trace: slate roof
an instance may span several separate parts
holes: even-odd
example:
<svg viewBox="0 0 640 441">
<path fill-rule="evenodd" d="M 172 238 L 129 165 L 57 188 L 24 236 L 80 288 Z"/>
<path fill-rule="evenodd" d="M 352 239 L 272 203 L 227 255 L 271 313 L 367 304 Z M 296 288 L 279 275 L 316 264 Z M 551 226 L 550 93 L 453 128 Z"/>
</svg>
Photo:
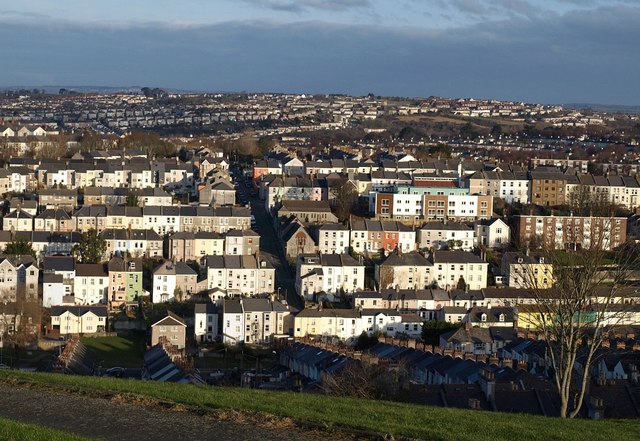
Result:
<svg viewBox="0 0 640 441">
<path fill-rule="evenodd" d="M 74 305 L 66 306 L 60 305 L 56 305 L 51 307 L 51 316 L 59 316 L 68 311 L 69 312 L 77 317 L 82 316 L 90 312 L 100 317 L 107 317 L 107 305 Z"/>
<path fill-rule="evenodd" d="M 181 326 L 186 327 L 184 320 L 179 316 L 171 311 L 167 311 L 167 315 L 151 325 L 151 327 L 160 326 Z"/>
</svg>

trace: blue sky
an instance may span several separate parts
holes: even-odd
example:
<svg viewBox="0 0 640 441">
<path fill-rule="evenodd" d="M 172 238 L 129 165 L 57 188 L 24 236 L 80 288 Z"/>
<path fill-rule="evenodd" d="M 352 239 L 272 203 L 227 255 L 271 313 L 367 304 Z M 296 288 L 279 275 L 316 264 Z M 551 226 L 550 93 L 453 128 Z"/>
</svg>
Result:
<svg viewBox="0 0 640 441">
<path fill-rule="evenodd" d="M 77 85 L 144 86 L 199 90 L 337 93 L 412 96 L 482 97 L 549 103 L 585 102 L 640 105 L 640 48 L 640 0 L 179 0 L 109 0 L 101 2 L 73 0 L 0 1 L 0 86 Z"/>
</svg>

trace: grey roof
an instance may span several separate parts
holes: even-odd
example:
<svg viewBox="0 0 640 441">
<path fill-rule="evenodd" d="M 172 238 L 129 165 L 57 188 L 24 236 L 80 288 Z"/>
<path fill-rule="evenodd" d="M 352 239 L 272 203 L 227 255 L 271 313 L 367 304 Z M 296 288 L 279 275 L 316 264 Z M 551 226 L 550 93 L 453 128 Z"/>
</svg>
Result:
<svg viewBox="0 0 640 441">
<path fill-rule="evenodd" d="M 167 311 L 167 316 L 159 320 L 151 325 L 152 327 L 160 325 L 163 326 L 182 326 L 186 327 L 184 320 L 179 316 L 171 311 Z"/>
<path fill-rule="evenodd" d="M 333 309 L 335 308 L 321 310 L 314 308 L 309 308 L 301 310 L 299 313 L 298 311 L 297 317 L 327 317 L 350 318 L 359 318 L 361 313 L 356 309 Z"/>
<path fill-rule="evenodd" d="M 63 275 L 61 274 L 45 273 L 43 276 L 43 283 L 63 283 Z"/>
<path fill-rule="evenodd" d="M 223 313 L 225 314 L 229 313 L 234 314 L 242 314 L 243 312 L 242 306 L 239 300 L 240 299 L 225 299 L 223 302 Z"/>
<path fill-rule="evenodd" d="M 66 196 L 77 197 L 78 193 L 78 189 L 66 189 L 48 188 L 44 188 L 37 191 L 38 196 L 55 196 L 57 195 L 62 196 Z"/>
<path fill-rule="evenodd" d="M 259 234 L 252 230 L 242 230 L 232 229 L 232 230 L 227 231 L 226 236 L 235 237 L 260 237 L 260 235 Z"/>
<path fill-rule="evenodd" d="M 109 240 L 137 240 L 158 241 L 162 241 L 162 239 L 158 233 L 151 229 L 104 229 L 100 234 L 104 239 Z"/>
<path fill-rule="evenodd" d="M 104 205 L 84 205 L 78 209 L 73 215 L 75 217 L 106 217 L 107 213 L 107 207 Z"/>
<path fill-rule="evenodd" d="M 76 270 L 76 277 L 81 277 L 85 276 L 89 277 L 93 276 L 102 277 L 108 277 L 107 269 L 105 264 L 99 263 L 101 264 L 88 264 L 78 263 L 75 268 Z"/>
<path fill-rule="evenodd" d="M 62 271 L 67 272 L 74 271 L 75 267 L 75 259 L 70 256 L 46 256 L 43 260 L 43 269 L 46 271 Z"/>
<path fill-rule="evenodd" d="M 432 258 L 434 263 L 487 263 L 479 257 L 474 254 L 470 252 L 463 251 L 457 250 L 451 251 L 434 251 Z"/>
<path fill-rule="evenodd" d="M 272 269 L 274 268 L 268 260 L 261 259 L 259 263 L 255 255 L 234 255 L 214 256 L 210 255 L 205 258 L 207 268 L 216 268 L 239 269 L 256 269 L 259 267 L 262 269 Z"/>
<path fill-rule="evenodd" d="M 502 261 L 505 265 L 514 263 L 521 264 L 527 264 L 540 263 L 540 259 L 545 257 L 541 254 L 537 253 L 532 253 L 527 256 L 524 252 L 513 251 L 503 253 Z"/>
<path fill-rule="evenodd" d="M 17 209 L 4 216 L 4 219 L 33 219 L 34 216 L 33 216 L 27 212 L 22 210 L 23 209 Z"/>
<path fill-rule="evenodd" d="M 153 270 L 154 275 L 158 274 L 175 275 L 186 275 L 197 276 L 197 272 L 187 264 L 183 262 L 179 262 L 165 261 Z"/>
<path fill-rule="evenodd" d="M 366 220 L 352 222 L 352 230 L 377 231 L 393 231 L 406 232 L 413 231 L 412 228 L 400 222 L 396 221 L 380 221 L 370 220 L 364 219 Z"/>
<path fill-rule="evenodd" d="M 108 262 L 108 268 L 109 272 L 137 272 L 142 273 L 143 268 L 142 259 L 136 258 L 125 259 L 118 256 L 113 256 Z"/>
<path fill-rule="evenodd" d="M 469 309 L 469 316 L 471 320 L 476 322 L 480 322 L 482 314 L 486 314 L 487 319 L 486 322 L 499 322 L 499 318 L 502 313 L 506 322 L 512 322 L 515 318 L 515 313 L 514 308 L 508 307 L 483 307 L 477 306 Z"/>
<path fill-rule="evenodd" d="M 51 316 L 59 316 L 64 313 L 68 311 L 74 315 L 78 317 L 86 314 L 91 312 L 100 317 L 107 317 L 107 305 L 88 305 L 84 306 L 76 305 L 72 305 L 68 306 L 51 306 Z"/>
<path fill-rule="evenodd" d="M 217 314 L 217 308 L 215 304 L 211 303 L 197 303 L 195 304 L 195 308 L 194 310 L 195 314 Z"/>
<path fill-rule="evenodd" d="M 450 343 L 456 343 L 460 344 L 469 343 L 491 343 L 492 341 L 490 330 L 488 328 L 472 327 L 468 330 L 463 327 L 461 328 L 444 333 L 441 338 Z"/>
<path fill-rule="evenodd" d="M 284 211 L 317 212 L 331 212 L 331 207 L 327 201 L 319 201 L 297 200 L 281 200 L 282 206 L 280 210 Z"/>
<path fill-rule="evenodd" d="M 35 217 L 38 219 L 49 219 L 64 220 L 68 220 L 72 218 L 69 215 L 65 210 L 61 209 L 46 209 Z"/>
<path fill-rule="evenodd" d="M 328 231 L 348 231 L 348 229 L 345 225 L 338 223 L 327 223 L 317 228 L 321 231 L 327 230 Z"/>
<path fill-rule="evenodd" d="M 439 231 L 437 230 L 454 231 L 472 231 L 473 229 L 469 226 L 465 224 L 456 222 L 450 222 L 446 223 L 440 222 L 428 222 L 420 229 L 425 230 L 432 230 Z"/>
<path fill-rule="evenodd" d="M 242 300 L 243 310 L 246 312 L 268 312 L 272 311 L 271 303 L 269 299 L 257 298 L 244 298 Z"/>
<path fill-rule="evenodd" d="M 421 254 L 416 252 L 409 253 L 391 253 L 379 266 L 434 266 L 431 262 Z"/>
<path fill-rule="evenodd" d="M 481 290 L 471 290 L 467 291 L 459 289 L 452 289 L 449 293 L 450 298 L 453 300 L 473 300 L 477 301 L 485 299 L 483 293 Z"/>
<path fill-rule="evenodd" d="M 33 256 L 29 255 L 0 255 L 0 261 L 8 260 L 14 267 L 18 267 L 22 265 L 27 266 L 33 265 L 36 266 L 36 260 Z"/>
<path fill-rule="evenodd" d="M 345 266 L 365 266 L 359 262 L 350 255 L 348 254 L 321 254 L 320 257 L 321 265 L 324 266 L 342 267 Z"/>
<path fill-rule="evenodd" d="M 180 215 L 180 207 L 176 206 L 145 206 L 142 210 L 142 215 L 147 216 L 176 216 L 176 217 Z"/>
</svg>

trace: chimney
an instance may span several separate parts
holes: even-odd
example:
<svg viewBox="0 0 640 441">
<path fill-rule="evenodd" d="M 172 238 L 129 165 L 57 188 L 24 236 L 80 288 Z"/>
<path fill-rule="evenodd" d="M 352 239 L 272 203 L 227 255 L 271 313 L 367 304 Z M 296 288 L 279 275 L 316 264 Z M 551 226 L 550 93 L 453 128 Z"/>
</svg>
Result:
<svg viewBox="0 0 640 441">
<path fill-rule="evenodd" d="M 484 370 L 480 378 L 480 384 L 481 388 L 486 400 L 492 404 L 495 400 L 495 376 L 493 372 L 488 370 Z"/>
<path fill-rule="evenodd" d="M 632 364 L 630 365 L 629 366 L 629 378 L 633 385 L 634 384 L 638 384 L 638 369 L 637 365 L 633 364 Z"/>
</svg>

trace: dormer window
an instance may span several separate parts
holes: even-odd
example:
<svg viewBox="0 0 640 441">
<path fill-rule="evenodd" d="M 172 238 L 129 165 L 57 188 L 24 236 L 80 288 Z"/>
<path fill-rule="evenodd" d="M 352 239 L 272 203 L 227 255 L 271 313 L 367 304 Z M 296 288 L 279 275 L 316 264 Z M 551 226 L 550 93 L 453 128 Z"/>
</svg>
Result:
<svg viewBox="0 0 640 441">
<path fill-rule="evenodd" d="M 485 322 L 487 321 L 487 317 L 486 313 L 482 313 L 481 316 L 481 322 Z"/>
<path fill-rule="evenodd" d="M 505 320 L 505 315 L 501 313 L 499 316 L 499 320 L 500 322 L 504 322 Z"/>
</svg>

